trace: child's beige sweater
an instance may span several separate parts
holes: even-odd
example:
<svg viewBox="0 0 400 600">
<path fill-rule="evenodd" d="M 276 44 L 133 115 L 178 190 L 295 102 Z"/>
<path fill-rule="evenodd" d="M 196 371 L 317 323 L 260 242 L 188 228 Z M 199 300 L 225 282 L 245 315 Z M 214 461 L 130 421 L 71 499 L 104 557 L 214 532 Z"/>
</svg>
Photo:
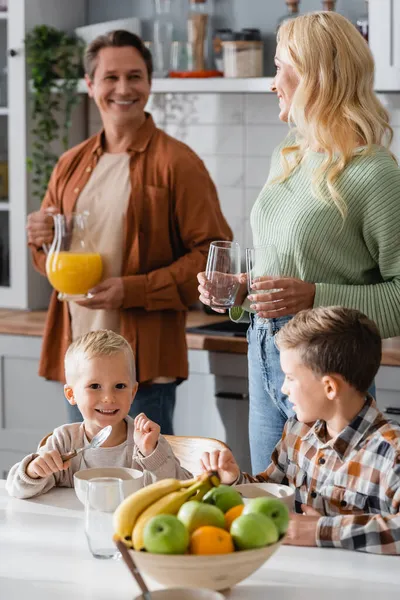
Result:
<svg viewBox="0 0 400 600">
<path fill-rule="evenodd" d="M 64 471 L 58 472 L 46 478 L 32 479 L 26 473 L 26 469 L 29 463 L 41 453 L 56 450 L 61 454 L 87 446 L 89 442 L 85 434 L 83 423 L 77 423 L 64 425 L 54 430 L 44 446 L 38 449 L 38 453 L 28 455 L 23 460 L 12 467 L 7 477 L 6 488 L 10 495 L 19 498 L 30 498 L 47 492 L 55 486 L 64 487 L 74 487 L 73 475 L 79 470 L 98 467 L 122 467 L 138 469 L 144 472 L 143 485 L 147 485 L 155 481 L 166 478 L 188 479 L 192 477 L 191 473 L 184 469 L 174 455 L 170 446 L 163 436 L 160 436 L 157 446 L 151 455 L 144 457 L 134 443 L 134 421 L 128 415 L 125 419 L 127 423 L 127 440 L 120 445 L 113 447 L 90 449 L 72 459 L 70 467 Z"/>
</svg>

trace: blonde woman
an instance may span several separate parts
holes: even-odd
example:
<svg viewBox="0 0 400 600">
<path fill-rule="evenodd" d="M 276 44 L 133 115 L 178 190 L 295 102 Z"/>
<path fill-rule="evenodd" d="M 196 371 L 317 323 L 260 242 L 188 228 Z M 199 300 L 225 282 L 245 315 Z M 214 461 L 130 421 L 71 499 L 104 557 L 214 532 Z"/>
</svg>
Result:
<svg viewBox="0 0 400 600">
<path fill-rule="evenodd" d="M 277 247 L 283 275 L 280 279 L 262 278 L 254 287 L 254 292 L 247 298 L 244 284 L 240 289 L 231 317 L 235 320 L 250 319 L 248 342 L 250 407 L 249 430 L 253 472 L 260 472 L 268 462 L 288 417 L 294 416 L 296 408 L 281 391 L 284 378 L 280 367 L 279 352 L 274 343 L 274 336 L 291 317 L 303 309 L 320 306 L 339 305 L 360 310 L 377 323 L 382 337 L 400 335 L 400 170 L 388 148 L 393 137 L 388 115 L 373 91 L 374 63 L 368 46 L 353 25 L 341 15 L 331 12 L 316 12 L 287 21 L 279 29 L 276 56 L 276 75 L 271 89 L 278 95 L 281 120 L 290 123 L 290 136 L 274 151 L 269 177 L 250 214 L 254 245 L 273 244 Z M 211 293 L 203 274 L 198 274 L 200 299 L 208 305 Z"/>
</svg>

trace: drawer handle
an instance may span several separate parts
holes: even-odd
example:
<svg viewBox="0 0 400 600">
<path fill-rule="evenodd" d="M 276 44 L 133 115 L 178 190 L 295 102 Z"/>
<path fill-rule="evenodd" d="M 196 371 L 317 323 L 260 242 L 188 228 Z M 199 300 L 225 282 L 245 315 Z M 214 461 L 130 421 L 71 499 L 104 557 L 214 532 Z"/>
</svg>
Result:
<svg viewBox="0 0 400 600">
<path fill-rule="evenodd" d="M 400 415 L 400 408 L 394 407 L 386 407 L 384 411 L 385 415 L 386 414 Z"/>
<path fill-rule="evenodd" d="M 226 399 L 243 400 L 247 400 L 249 396 L 248 393 L 227 392 L 217 392 L 215 395 L 216 398 Z"/>
</svg>

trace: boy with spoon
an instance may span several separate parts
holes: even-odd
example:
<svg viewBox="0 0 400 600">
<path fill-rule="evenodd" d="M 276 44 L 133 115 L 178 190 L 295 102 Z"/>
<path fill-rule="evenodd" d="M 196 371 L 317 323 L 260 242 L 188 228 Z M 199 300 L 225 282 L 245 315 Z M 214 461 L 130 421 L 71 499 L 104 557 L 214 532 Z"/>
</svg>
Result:
<svg viewBox="0 0 400 600">
<path fill-rule="evenodd" d="M 133 420 L 128 414 L 137 389 L 134 357 L 129 343 L 121 336 L 109 330 L 100 330 L 85 334 L 71 344 L 65 356 L 65 367 L 66 383 L 63 391 L 69 403 L 77 405 L 84 419 L 83 423 L 66 424 L 56 429 L 37 453 L 29 455 L 11 468 L 7 479 L 6 488 L 10 495 L 20 498 L 28 498 L 45 493 L 55 486 L 73 487 L 73 474 L 79 470 L 96 467 L 123 467 L 140 469 L 144 474 L 144 486 L 159 479 L 170 478 L 187 479 L 193 476 L 182 468 L 165 438 L 160 435 L 160 427 L 141 413 Z M 110 424 L 113 429 L 100 447 L 89 447 L 95 436 Z M 68 454 L 73 450 L 84 448 L 83 452 L 68 458 Z"/>
</svg>

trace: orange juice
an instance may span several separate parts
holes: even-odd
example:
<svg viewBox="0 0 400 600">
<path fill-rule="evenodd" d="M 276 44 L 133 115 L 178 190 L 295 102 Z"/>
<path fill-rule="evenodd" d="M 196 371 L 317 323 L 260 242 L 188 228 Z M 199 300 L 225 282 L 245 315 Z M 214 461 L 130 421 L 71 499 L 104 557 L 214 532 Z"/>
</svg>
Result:
<svg viewBox="0 0 400 600">
<path fill-rule="evenodd" d="M 101 280 L 102 272 L 102 262 L 101 255 L 97 253 L 86 253 L 61 252 L 49 254 L 46 261 L 46 271 L 48 279 L 52 286 L 59 292 L 70 295 L 84 295 Z"/>
</svg>

